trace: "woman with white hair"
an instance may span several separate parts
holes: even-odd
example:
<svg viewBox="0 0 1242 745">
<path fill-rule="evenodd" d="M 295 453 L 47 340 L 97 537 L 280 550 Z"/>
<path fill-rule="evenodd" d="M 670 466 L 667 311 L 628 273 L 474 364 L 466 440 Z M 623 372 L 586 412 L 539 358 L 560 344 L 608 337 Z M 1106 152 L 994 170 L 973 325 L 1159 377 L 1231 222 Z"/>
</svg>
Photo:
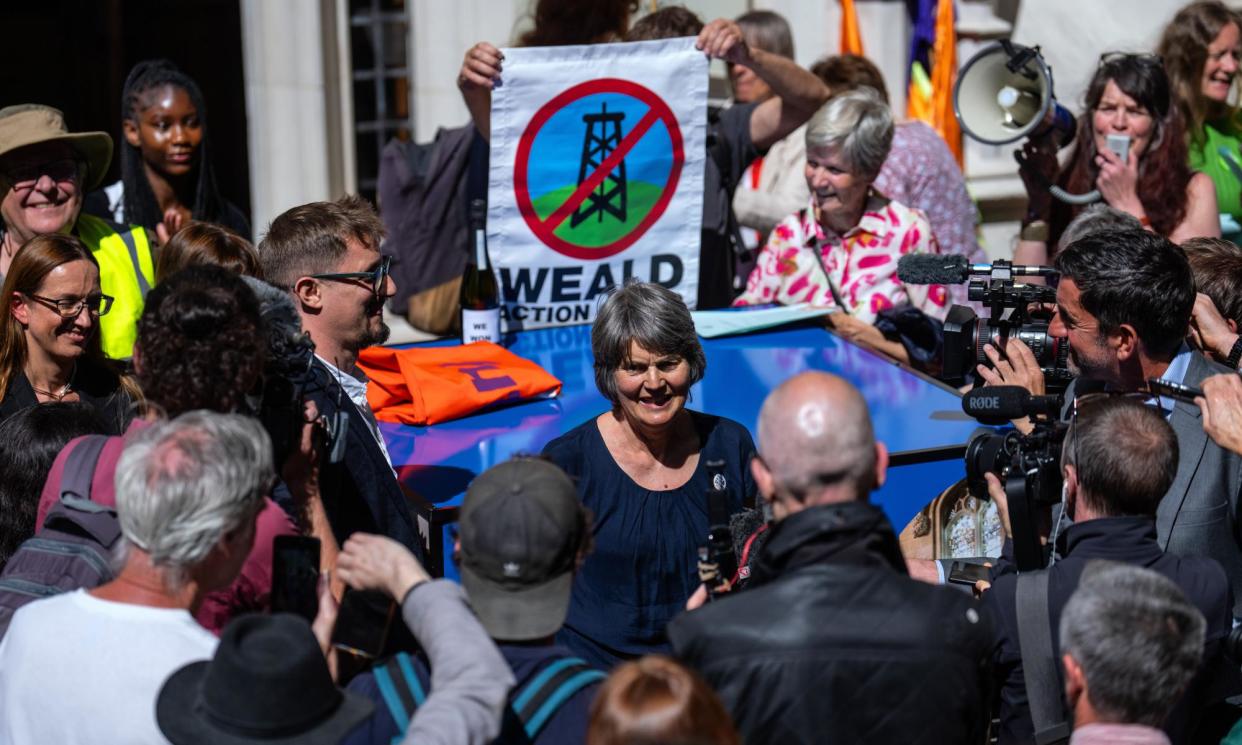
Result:
<svg viewBox="0 0 1242 745">
<path fill-rule="evenodd" d="M 862 88 L 836 96 L 809 120 L 806 135 L 807 155 L 805 175 L 811 196 L 808 206 L 785 219 L 774 229 L 749 278 L 746 291 L 733 302 L 735 306 L 775 303 L 832 306 L 843 311 L 830 316 L 835 329 L 849 340 L 907 362 L 911 358 L 901 342 L 889 339 L 873 325 L 882 312 L 908 306 L 942 320 L 947 310 L 946 289 L 939 285 L 905 285 L 895 276 L 899 257 L 912 252 L 939 253 L 939 249 L 925 214 L 889 199 L 871 188 L 891 147 L 894 125 L 890 109 L 873 90 Z"/>
</svg>

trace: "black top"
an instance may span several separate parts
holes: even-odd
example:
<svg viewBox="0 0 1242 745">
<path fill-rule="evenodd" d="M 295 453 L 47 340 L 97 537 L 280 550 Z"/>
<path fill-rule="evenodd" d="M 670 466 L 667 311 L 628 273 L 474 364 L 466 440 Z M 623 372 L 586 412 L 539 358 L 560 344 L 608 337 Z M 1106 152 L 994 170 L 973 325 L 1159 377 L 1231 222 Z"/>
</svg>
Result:
<svg viewBox="0 0 1242 745">
<path fill-rule="evenodd" d="M 109 435 L 122 435 L 133 416 L 132 400 L 121 386 L 117 375 L 83 359 L 78 365 L 71 380 L 71 386 L 81 401 L 93 407 L 100 415 L 107 428 L 104 432 Z M 10 382 L 3 399 L 0 403 L 0 423 L 27 407 L 37 405 L 39 401 L 23 371 L 19 371 Z"/>
<path fill-rule="evenodd" d="M 559 640 L 593 665 L 605 670 L 618 662 L 648 653 L 667 651 L 665 627 L 699 585 L 697 570 L 698 547 L 706 545 L 709 526 L 707 495 L 710 486 L 706 462 L 724 460 L 724 489 L 730 493 L 732 513 L 753 502 L 756 489 L 748 464 L 755 450 L 750 434 L 741 424 L 724 418 L 689 411 L 699 436 L 701 447 L 697 468 L 685 485 L 665 491 L 651 491 L 640 486 L 623 471 L 610 454 L 594 418 L 548 444 L 542 452 L 575 480 L 581 500 L 593 512 L 595 547 L 576 577 L 568 618 Z"/>
<path fill-rule="evenodd" d="M 220 213 L 216 220 L 208 221 L 223 226 L 249 241 L 252 240 L 251 227 L 250 222 L 241 209 L 228 200 L 221 197 Z M 103 189 L 99 189 L 90 193 L 84 198 L 82 209 L 84 213 L 115 223 L 115 214 L 110 210 L 109 197 Z M 151 236 L 155 236 L 155 225 L 143 226 Z"/>
<path fill-rule="evenodd" d="M 1217 685 L 1236 692 L 1236 677 L 1220 678 L 1214 671 L 1222 640 L 1232 627 L 1230 584 L 1223 569 L 1216 561 L 1203 557 L 1180 557 L 1163 551 L 1158 544 L 1154 519 L 1142 517 L 1109 517 L 1069 525 L 1057 543 L 1062 558 L 1048 569 L 1049 620 L 1054 648 L 1059 648 L 1059 626 L 1061 613 L 1090 559 L 1102 559 L 1150 569 L 1174 581 L 1207 619 L 1205 666 L 1213 666 L 1213 673 L 1201 673 L 1185 700 L 1198 697 L 1200 704 L 1209 704 Z M 1006 572 L 995 577 L 991 587 L 982 598 L 996 621 L 993 656 L 995 678 L 1000 687 L 1000 744 L 1033 742 L 1033 727 L 1025 688 L 1017 628 L 1016 595 L 1017 575 L 1011 564 L 1005 564 Z M 1174 743 L 1185 740 L 1184 713 L 1176 710 L 1166 727 Z"/>
<path fill-rule="evenodd" d="M 707 138 L 708 155 L 704 169 L 704 191 L 699 274 L 698 309 L 728 307 L 734 296 L 733 284 L 735 256 L 731 240 L 736 227 L 732 204 L 733 194 L 746 168 L 761 154 L 750 136 L 750 121 L 757 103 L 733 105 L 710 119 Z"/>
</svg>

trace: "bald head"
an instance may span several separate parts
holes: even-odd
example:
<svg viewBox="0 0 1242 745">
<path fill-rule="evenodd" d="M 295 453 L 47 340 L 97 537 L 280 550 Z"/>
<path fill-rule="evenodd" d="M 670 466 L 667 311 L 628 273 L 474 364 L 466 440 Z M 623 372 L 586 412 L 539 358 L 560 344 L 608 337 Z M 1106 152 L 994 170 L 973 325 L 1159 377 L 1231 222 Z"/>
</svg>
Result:
<svg viewBox="0 0 1242 745">
<path fill-rule="evenodd" d="M 759 419 L 759 448 L 766 477 L 756 473 L 761 489 L 769 499 L 788 500 L 810 504 L 860 499 L 880 484 L 886 462 L 882 446 L 877 447 L 867 405 L 856 388 L 842 378 L 824 372 L 806 372 L 792 378 L 775 389 L 764 402 Z"/>
</svg>

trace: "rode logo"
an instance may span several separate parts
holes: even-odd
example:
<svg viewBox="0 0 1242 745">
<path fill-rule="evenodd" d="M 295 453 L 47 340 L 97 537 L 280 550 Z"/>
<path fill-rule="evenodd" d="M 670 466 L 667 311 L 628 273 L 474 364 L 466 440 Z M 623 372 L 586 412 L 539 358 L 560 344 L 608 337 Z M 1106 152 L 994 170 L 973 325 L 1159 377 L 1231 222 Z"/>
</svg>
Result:
<svg viewBox="0 0 1242 745">
<path fill-rule="evenodd" d="M 1000 397 L 995 396 L 989 397 L 976 397 L 972 403 L 972 408 L 979 410 L 998 410 L 1001 408 Z"/>
</svg>

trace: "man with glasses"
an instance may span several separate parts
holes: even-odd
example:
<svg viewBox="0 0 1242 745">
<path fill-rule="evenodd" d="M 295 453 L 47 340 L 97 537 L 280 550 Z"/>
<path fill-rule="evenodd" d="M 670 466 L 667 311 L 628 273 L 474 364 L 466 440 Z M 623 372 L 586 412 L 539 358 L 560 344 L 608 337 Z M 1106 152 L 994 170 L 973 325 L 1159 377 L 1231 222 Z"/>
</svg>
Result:
<svg viewBox="0 0 1242 745">
<path fill-rule="evenodd" d="M 333 530 L 340 544 L 353 532 L 379 533 L 394 538 L 422 557 L 422 543 L 406 498 L 398 482 L 378 424 L 366 398 L 366 378 L 355 362 L 362 349 L 385 342 L 390 332 L 383 319 L 384 302 L 397 291 L 389 272 L 389 259 L 378 250 L 385 230 L 371 205 L 360 197 L 348 196 L 333 202 L 312 203 L 290 209 L 275 219 L 257 248 L 266 280 L 290 292 L 299 311 L 303 327 L 315 345 L 316 358 L 306 393 L 329 422 L 335 437 L 344 438 L 344 457 L 337 463 L 322 462 L 320 480 Z"/>
<path fill-rule="evenodd" d="M 153 282 L 154 263 L 148 238 L 142 229 L 119 226 L 80 212 L 84 194 L 102 183 L 112 156 L 112 139 L 104 132 L 69 133 L 60 111 L 43 105 L 27 104 L 0 108 L 0 217 L 3 221 L 0 239 L 0 280 L 6 272 L 16 251 L 37 234 L 74 233 L 87 245 L 99 264 L 102 291 L 114 298 L 114 307 L 99 320 L 103 352 L 115 359 L 130 358 L 146 293 Z"/>
<path fill-rule="evenodd" d="M 868 494 L 884 484 L 889 453 L 875 437 L 865 401 L 856 389 L 840 377 L 809 371 L 784 382 L 766 398 L 759 417 L 759 454 L 750 465 L 760 493 L 773 519 L 745 589 L 686 613 L 670 623 L 668 633 L 675 655 L 702 675 L 719 694 L 746 743 L 899 742 L 980 743 L 988 721 L 985 688 L 991 631 L 967 594 L 915 581 L 908 576 L 895 534 L 882 509 L 868 502 Z"/>
<path fill-rule="evenodd" d="M 1157 571 L 1177 584 L 1208 621 L 1207 645 L 1203 671 L 1164 727 L 1174 742 L 1186 742 L 1202 707 L 1242 690 L 1236 669 L 1230 670 L 1223 656 L 1223 641 L 1232 627 L 1232 604 L 1229 581 L 1219 563 L 1206 557 L 1181 557 L 1164 551 L 1157 539 L 1156 512 L 1178 471 L 1179 441 L 1160 408 L 1148 405 L 1144 396 L 1097 393 L 1081 395 L 1072 404 L 1072 422 L 1063 444 L 1062 463 L 1064 511 L 1074 521 L 1055 537 L 1061 557 L 1045 570 L 1047 585 L 1042 612 L 1022 613 L 1018 574 L 1010 571 L 998 575 L 982 599 L 995 622 L 994 675 L 1000 694 L 1000 743 L 1028 743 L 1035 737 L 1023 660 L 1045 653 L 1020 643 L 1019 620 L 1026 624 L 1041 617 L 1051 634 L 1051 651 L 1059 648 L 1057 634 L 1061 612 L 1091 560 L 1106 559 Z M 1004 488 L 995 475 L 987 474 L 989 494 L 997 506 L 1006 540 L 1012 537 Z M 1047 699 L 1056 713 L 1052 724 L 1066 725 L 1070 716 L 1061 702 L 1062 681 L 1058 680 L 1057 695 Z"/>
</svg>

